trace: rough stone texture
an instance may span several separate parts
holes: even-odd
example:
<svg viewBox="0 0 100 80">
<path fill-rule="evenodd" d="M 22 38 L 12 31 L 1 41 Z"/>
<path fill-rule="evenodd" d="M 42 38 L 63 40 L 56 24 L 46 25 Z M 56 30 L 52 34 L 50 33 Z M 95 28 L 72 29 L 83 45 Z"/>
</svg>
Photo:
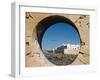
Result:
<svg viewBox="0 0 100 80">
<path fill-rule="evenodd" d="M 89 23 L 89 17 L 88 15 L 84 16 L 84 15 L 65 14 L 56 14 L 52 13 L 54 14 L 46 13 L 38 13 L 26 12 L 26 23 L 25 21 L 26 27 L 26 35 L 25 33 L 26 39 L 26 51 L 25 56 L 26 54 L 25 61 L 25 66 L 28 67 L 43 66 L 54 66 L 54 64 L 48 61 L 46 57 L 44 55 L 41 49 L 40 48 L 39 44 L 37 40 L 36 30 L 36 26 L 38 23 L 39 22 L 43 19 L 48 16 L 55 15 L 60 15 L 65 17 L 71 20 L 76 26 L 80 34 L 82 42 L 82 45 L 80 49 L 78 57 L 76 59 L 71 65 L 74 65 L 79 64 L 77 65 L 84 64 L 89 64 L 89 54 L 90 56 L 89 51 L 89 26 L 90 28 Z"/>
</svg>

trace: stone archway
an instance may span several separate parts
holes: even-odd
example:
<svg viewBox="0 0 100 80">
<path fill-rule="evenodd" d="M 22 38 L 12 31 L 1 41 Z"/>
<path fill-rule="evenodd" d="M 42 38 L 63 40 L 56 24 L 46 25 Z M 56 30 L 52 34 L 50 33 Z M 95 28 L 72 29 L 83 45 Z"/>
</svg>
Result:
<svg viewBox="0 0 100 80">
<path fill-rule="evenodd" d="M 73 14 L 64 14 L 48 13 L 40 13 L 30 12 L 26 12 L 26 17 L 25 21 L 26 27 L 26 32 L 25 36 L 26 48 L 25 55 L 26 53 L 25 60 L 26 60 L 25 65 L 26 67 L 43 66 L 52 66 L 52 64 L 47 61 L 43 54 L 41 50 L 42 50 L 41 44 L 43 35 L 45 31 L 49 28 L 49 26 L 55 23 L 61 22 L 65 22 L 65 23 L 67 22 L 72 25 L 73 25 L 76 30 L 81 38 L 80 37 L 81 45 L 82 45 L 80 49 L 80 54 L 79 52 L 78 58 L 70 65 L 74 65 L 79 64 L 77 65 L 84 64 L 89 64 L 90 55 L 89 52 L 89 26 L 90 28 L 89 21 L 89 17 L 90 19 L 89 15 Z"/>
</svg>

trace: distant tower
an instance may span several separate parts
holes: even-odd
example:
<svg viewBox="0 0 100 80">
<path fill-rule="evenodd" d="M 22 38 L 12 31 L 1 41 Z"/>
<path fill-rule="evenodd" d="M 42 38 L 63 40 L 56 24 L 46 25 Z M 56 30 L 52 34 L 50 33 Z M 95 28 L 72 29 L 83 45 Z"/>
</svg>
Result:
<svg viewBox="0 0 100 80">
<path fill-rule="evenodd" d="M 67 46 L 69 48 L 71 48 L 71 44 L 68 43 Z"/>
<path fill-rule="evenodd" d="M 53 48 L 52 50 L 54 54 L 55 50 L 55 49 Z"/>
</svg>

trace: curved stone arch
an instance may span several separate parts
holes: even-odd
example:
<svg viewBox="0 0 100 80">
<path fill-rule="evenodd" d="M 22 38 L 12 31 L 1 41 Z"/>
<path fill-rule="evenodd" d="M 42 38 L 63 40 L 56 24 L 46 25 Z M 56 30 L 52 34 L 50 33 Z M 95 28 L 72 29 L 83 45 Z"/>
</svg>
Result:
<svg viewBox="0 0 100 80">
<path fill-rule="evenodd" d="M 80 34 L 77 27 L 76 26 L 71 20 L 63 16 L 57 15 L 51 15 L 53 16 L 49 16 L 43 19 L 37 24 L 36 29 L 37 35 L 37 39 L 41 49 L 42 49 L 42 44 L 41 46 L 42 40 L 42 38 L 45 32 L 51 25 L 61 22 L 69 24 L 73 26 L 77 32 L 80 38 L 80 44 L 82 42 Z"/>
</svg>

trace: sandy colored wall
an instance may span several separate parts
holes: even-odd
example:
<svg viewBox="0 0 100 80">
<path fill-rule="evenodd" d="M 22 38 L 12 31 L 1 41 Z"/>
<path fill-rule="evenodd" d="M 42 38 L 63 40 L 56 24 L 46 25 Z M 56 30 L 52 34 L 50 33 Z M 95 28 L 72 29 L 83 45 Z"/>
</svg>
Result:
<svg viewBox="0 0 100 80">
<path fill-rule="evenodd" d="M 37 40 L 36 30 L 36 26 L 38 23 L 39 22 L 43 19 L 48 16 L 54 15 L 56 14 L 49 14 L 49 13 L 47 14 L 43 13 L 45 14 L 41 13 L 27 13 L 26 16 L 26 55 L 25 53 L 26 57 L 25 56 L 26 63 L 26 67 L 41 66 L 51 66 L 55 65 L 53 64 L 47 60 L 40 48 Z M 76 26 L 80 34 L 82 42 L 84 42 L 81 44 L 83 44 L 80 49 L 80 52 L 77 58 L 72 64 L 72 65 L 75 64 L 89 64 L 89 16 L 77 15 L 61 14 L 57 14 L 55 15 L 60 15 L 65 17 L 71 20 Z"/>
</svg>

